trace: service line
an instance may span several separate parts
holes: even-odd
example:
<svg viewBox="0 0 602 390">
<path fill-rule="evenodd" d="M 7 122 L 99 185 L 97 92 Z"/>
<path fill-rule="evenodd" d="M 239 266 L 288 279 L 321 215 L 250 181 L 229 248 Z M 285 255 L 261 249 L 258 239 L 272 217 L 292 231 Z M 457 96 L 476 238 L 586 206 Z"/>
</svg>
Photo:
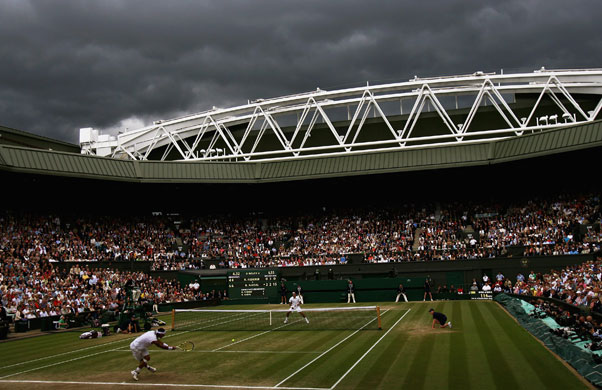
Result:
<svg viewBox="0 0 602 390">
<path fill-rule="evenodd" d="M 387 330 L 373 345 L 362 355 L 344 375 L 331 387 L 330 386 L 330 390 L 334 389 L 352 370 L 352 369 L 356 367 L 363 358 L 379 343 L 391 330 L 395 328 L 400 321 L 411 311 L 411 309 L 407 309 L 409 310 L 401 316 L 395 323 L 392 327 Z"/>
<path fill-rule="evenodd" d="M 275 387 L 279 387 L 283 383 L 285 382 L 320 358 L 333 349 L 351 337 L 356 334 L 372 322 L 376 320 L 376 318 L 374 318 L 352 333 L 318 356 L 286 378 L 277 384 L 276 383 Z M 383 315 L 389 310 L 386 310 L 381 314 Z"/>
</svg>

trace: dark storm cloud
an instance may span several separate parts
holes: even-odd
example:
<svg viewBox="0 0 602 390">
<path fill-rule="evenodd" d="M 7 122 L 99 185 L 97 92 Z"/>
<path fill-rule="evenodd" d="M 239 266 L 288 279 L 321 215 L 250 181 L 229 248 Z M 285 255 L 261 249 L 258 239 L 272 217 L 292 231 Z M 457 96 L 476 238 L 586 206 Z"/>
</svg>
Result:
<svg viewBox="0 0 602 390">
<path fill-rule="evenodd" d="M 599 1 L 524 0 L 510 1 L 392 1 L 378 2 L 356 1 L 201 1 L 165 0 L 42 1 L 6 0 L 0 3 L 0 124 L 77 143 L 78 128 L 90 126 L 102 129 L 112 129 L 199 111 L 215 106 L 226 106 L 243 103 L 250 99 L 302 92 L 320 87 L 325 89 L 374 83 L 406 80 L 414 75 L 428 76 L 470 73 L 476 70 L 497 71 L 533 70 L 539 68 L 602 67 L 602 39 L 598 20 L 602 7 Z"/>
</svg>

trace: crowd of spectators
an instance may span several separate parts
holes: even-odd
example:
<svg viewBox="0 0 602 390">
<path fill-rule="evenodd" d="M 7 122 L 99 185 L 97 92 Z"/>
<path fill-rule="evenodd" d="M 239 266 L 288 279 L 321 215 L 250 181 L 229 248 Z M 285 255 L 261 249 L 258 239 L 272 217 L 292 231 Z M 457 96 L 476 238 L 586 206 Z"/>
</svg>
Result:
<svg viewBox="0 0 602 390">
<path fill-rule="evenodd" d="M 95 216 L 66 218 L 65 216 L 41 215 L 30 213 L 4 213 L 0 218 L 0 250 L 13 256 L 25 259 L 35 256 L 48 260 L 63 261 L 93 260 L 100 261 L 112 261 L 173 259 L 180 254 L 174 246 L 176 242 L 175 233 L 167 224 L 167 220 L 163 218 L 147 217 L 101 217 Z"/>
<path fill-rule="evenodd" d="M 512 292 L 516 294 L 528 295 L 542 297 L 555 298 L 576 306 L 585 307 L 595 312 L 602 314 L 602 260 L 598 260 L 564 268 L 560 271 L 555 271 L 545 274 L 531 272 L 526 279 L 523 275 L 519 275 L 517 281 L 513 287 Z"/>
<path fill-rule="evenodd" d="M 378 212 L 348 212 L 324 214 L 318 217 L 304 216 L 296 218 L 288 217 L 280 217 L 269 220 L 263 217 L 239 220 L 205 219 L 194 219 L 190 221 L 190 228 L 185 231 L 184 243 L 190 242 L 190 252 L 193 257 L 205 259 L 212 258 L 224 259 L 218 266 L 231 268 L 246 267 L 269 267 L 340 264 L 346 262 L 346 255 L 352 253 L 365 253 L 369 255 L 381 253 L 401 253 L 410 252 L 414 241 L 415 224 L 408 212 L 382 210 Z"/>
<path fill-rule="evenodd" d="M 586 342 L 585 347 L 593 351 L 602 350 L 602 324 L 600 320 L 602 312 L 601 294 L 602 284 L 602 258 L 578 265 L 566 267 L 559 271 L 552 271 L 546 274 L 531 272 L 526 278 L 519 273 L 514 288 L 509 292 L 536 297 L 554 298 L 570 305 L 551 300 L 538 299 L 533 302 L 535 309 L 531 315 L 538 318 L 551 318 L 558 324 L 558 328 L 553 328 L 549 331 L 556 335 L 575 342 Z M 597 364 L 602 363 L 601 359 L 597 357 Z"/>
<path fill-rule="evenodd" d="M 525 246 L 525 255 L 550 255 L 588 253 L 600 249 L 600 233 L 599 224 L 597 232 L 593 229 L 593 224 L 600 221 L 600 196 L 590 195 L 586 196 L 569 198 L 561 197 L 551 200 L 543 199 L 532 200 L 520 205 L 514 205 L 506 209 L 503 214 L 494 209 L 490 211 L 483 218 L 474 218 L 473 227 L 479 233 L 481 247 L 492 247 Z M 590 224 L 586 232 L 581 232 L 580 227 L 586 223 Z"/>
<path fill-rule="evenodd" d="M 256 213 L 245 217 L 229 215 L 209 216 L 179 216 L 177 222 L 162 215 L 139 217 L 50 216 L 22 213 L 0 215 L 0 250 L 4 257 L 26 259 L 35 257 L 48 261 L 152 261 L 152 270 L 180 270 L 184 269 L 267 267 L 333 264 L 344 264 L 351 254 L 361 254 L 365 262 L 392 262 L 473 259 L 512 256 L 558 255 L 599 252 L 602 239 L 600 228 L 600 198 L 596 193 L 577 196 L 558 196 L 553 198 L 506 202 L 457 203 L 413 205 L 353 210 L 320 210 L 310 213 L 270 216 Z"/>
<path fill-rule="evenodd" d="M 0 301 L 9 314 L 13 314 L 15 321 L 54 316 L 86 316 L 86 320 L 97 317 L 107 311 L 118 314 L 126 302 L 126 285 L 140 288 L 140 299 L 154 304 L 200 300 L 205 296 L 199 289 L 181 288 L 179 282 L 154 278 L 142 272 L 133 272 L 75 266 L 61 271 L 53 263 L 42 260 L 37 254 L 26 259 L 14 257 L 2 252 L 0 256 Z"/>
</svg>

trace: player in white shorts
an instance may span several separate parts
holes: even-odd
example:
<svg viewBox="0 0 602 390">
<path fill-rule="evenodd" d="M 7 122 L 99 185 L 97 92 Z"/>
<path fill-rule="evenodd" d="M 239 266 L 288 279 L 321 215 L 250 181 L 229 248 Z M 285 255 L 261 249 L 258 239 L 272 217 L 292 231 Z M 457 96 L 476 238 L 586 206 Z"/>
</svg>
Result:
<svg viewBox="0 0 602 390">
<path fill-rule="evenodd" d="M 284 321 L 284 323 L 287 323 L 288 321 L 289 316 L 292 311 L 296 311 L 304 318 L 307 323 L 309 323 L 309 319 L 306 316 L 301 309 L 300 304 L 301 306 L 301 300 L 293 290 L 291 298 L 289 300 L 290 305 L 291 305 Z"/>
<path fill-rule="evenodd" d="M 163 349 L 170 350 L 176 349 L 177 347 L 169 346 L 158 339 L 162 338 L 166 333 L 165 329 L 160 328 L 155 331 L 150 331 L 146 332 L 132 341 L 130 345 L 130 348 L 135 359 L 139 362 L 139 366 L 131 372 L 133 379 L 137 381 L 141 369 L 145 367 L 151 372 L 156 372 L 156 368 L 149 365 L 150 355 L 147 349 L 153 344 Z"/>
</svg>

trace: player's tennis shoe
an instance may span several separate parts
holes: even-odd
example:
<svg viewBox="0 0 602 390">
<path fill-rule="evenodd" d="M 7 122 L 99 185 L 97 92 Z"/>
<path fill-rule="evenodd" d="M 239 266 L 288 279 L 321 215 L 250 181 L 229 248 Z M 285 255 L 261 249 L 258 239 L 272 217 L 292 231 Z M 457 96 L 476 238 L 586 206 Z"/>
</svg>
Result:
<svg viewBox="0 0 602 390">
<path fill-rule="evenodd" d="M 453 328 L 452 327 L 451 321 L 449 322 L 448 323 L 449 328 Z"/>
<path fill-rule="evenodd" d="M 288 319 L 285 319 L 283 323 L 285 324 L 288 323 Z"/>
<path fill-rule="evenodd" d="M 134 369 L 132 372 L 131 370 L 131 374 L 134 380 L 137 381 L 139 380 L 138 375 L 138 371 L 137 373 Z"/>
<path fill-rule="evenodd" d="M 310 324 L 309 323 L 309 319 L 307 318 L 305 318 L 306 323 Z"/>
<path fill-rule="evenodd" d="M 157 371 L 157 369 L 151 366 L 147 366 L 147 369 L 151 372 L 153 373 Z"/>
</svg>

